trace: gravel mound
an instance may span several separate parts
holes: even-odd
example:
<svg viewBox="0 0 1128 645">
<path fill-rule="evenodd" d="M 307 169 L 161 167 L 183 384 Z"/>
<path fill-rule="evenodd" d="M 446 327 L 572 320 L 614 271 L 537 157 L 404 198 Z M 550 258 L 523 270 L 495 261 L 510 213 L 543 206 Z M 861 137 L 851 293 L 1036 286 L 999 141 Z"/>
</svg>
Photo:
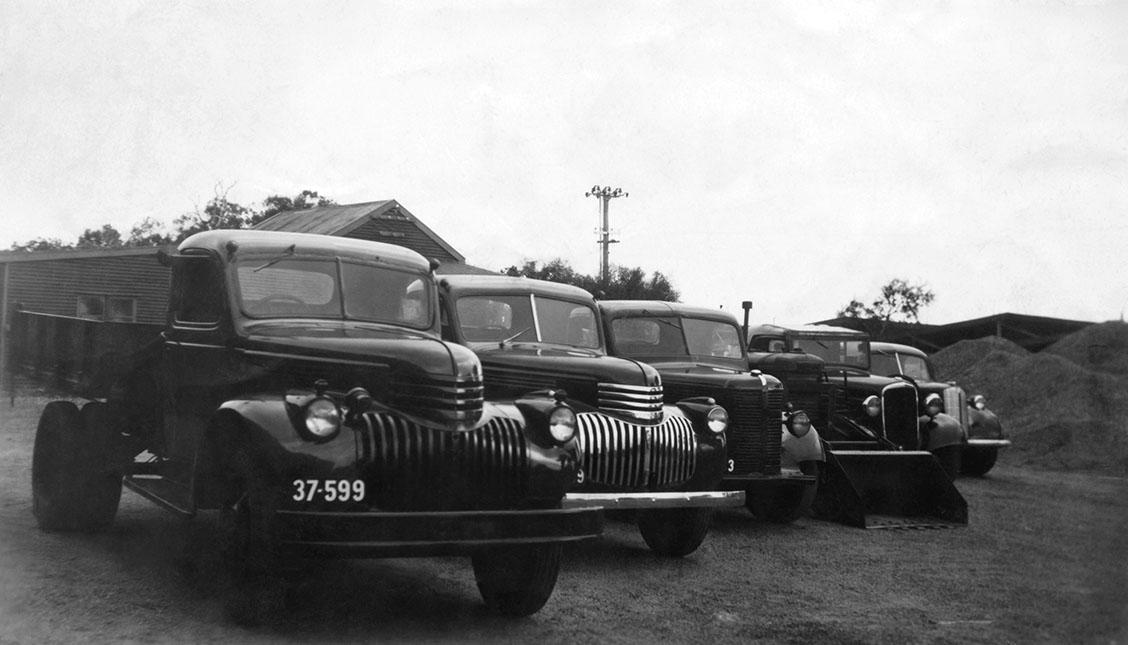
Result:
<svg viewBox="0 0 1128 645">
<path fill-rule="evenodd" d="M 1084 367 L 1101 372 L 1124 376 L 1128 376 L 1128 323 L 1121 321 L 1112 321 L 1092 325 L 1060 340 L 1042 351 L 1062 356 Z"/>
<path fill-rule="evenodd" d="M 1014 445 L 1004 453 L 1004 459 L 1017 463 L 1028 463 L 1051 468 L 1090 470 L 1128 476 L 1128 370 L 1117 372 L 1115 368 L 1120 365 L 1128 366 L 1128 346 L 1110 353 L 1115 355 L 1100 354 L 1097 361 L 1089 360 L 1088 348 L 1095 338 L 1128 341 L 1122 322 L 1114 324 L 1122 327 L 1112 331 L 1088 328 L 1064 338 L 1052 347 L 1058 350 L 1031 353 L 1009 341 L 994 338 L 960 341 L 931 357 L 941 380 L 956 380 L 970 395 L 981 394 L 987 397 L 989 407 L 997 413 Z"/>
</svg>

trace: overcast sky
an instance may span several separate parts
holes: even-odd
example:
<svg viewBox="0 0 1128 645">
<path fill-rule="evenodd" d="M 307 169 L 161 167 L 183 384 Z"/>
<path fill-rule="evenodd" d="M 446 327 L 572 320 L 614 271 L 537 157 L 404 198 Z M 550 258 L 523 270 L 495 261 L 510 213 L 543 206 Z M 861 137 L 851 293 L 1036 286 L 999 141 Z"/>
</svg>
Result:
<svg viewBox="0 0 1128 645">
<path fill-rule="evenodd" d="M 620 186 L 631 195 L 611 202 L 612 263 L 665 272 L 689 303 L 739 311 L 740 300 L 753 299 L 756 321 L 805 322 L 830 317 L 853 297 L 868 301 L 893 276 L 927 284 L 938 296 L 921 320 L 942 323 L 1005 312 L 1094 320 L 1120 318 L 1128 300 L 1128 2 L 903 2 L 872 4 L 765 2 L 179 2 L 0 2 L 0 248 L 36 237 L 74 238 L 108 221 L 123 232 L 146 216 L 168 221 L 207 202 L 218 186 L 243 205 L 309 188 L 344 204 L 395 198 L 475 264 L 497 269 L 529 259 L 563 258 L 585 273 L 598 271 L 599 202 L 583 195 L 593 184 Z"/>
</svg>

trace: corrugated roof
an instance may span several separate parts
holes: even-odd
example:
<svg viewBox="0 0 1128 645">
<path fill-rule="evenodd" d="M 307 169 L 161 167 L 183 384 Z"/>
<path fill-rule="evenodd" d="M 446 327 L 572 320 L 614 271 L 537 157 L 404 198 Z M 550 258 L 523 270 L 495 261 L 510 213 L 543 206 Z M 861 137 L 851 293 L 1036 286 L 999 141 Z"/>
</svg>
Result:
<svg viewBox="0 0 1128 645">
<path fill-rule="evenodd" d="M 124 248 L 103 248 L 63 249 L 44 251 L 0 251 L 0 263 L 42 261 L 99 257 L 123 257 L 143 255 L 156 255 L 161 248 L 171 252 L 175 247 L 170 245 L 168 246 L 132 247 Z"/>
<path fill-rule="evenodd" d="M 304 210 L 282 212 L 254 226 L 255 229 L 308 233 L 327 235 L 340 235 L 345 231 L 351 230 L 361 219 L 386 209 L 395 200 L 384 200 L 357 204 L 324 206 Z"/>
<path fill-rule="evenodd" d="M 344 237 L 353 237 L 395 244 L 413 249 L 427 257 L 435 257 L 440 260 L 452 260 L 459 263 L 466 261 L 463 256 L 395 200 L 391 199 L 356 204 L 323 206 L 300 211 L 287 211 L 274 216 L 256 225 L 254 229 L 311 233 Z"/>
</svg>

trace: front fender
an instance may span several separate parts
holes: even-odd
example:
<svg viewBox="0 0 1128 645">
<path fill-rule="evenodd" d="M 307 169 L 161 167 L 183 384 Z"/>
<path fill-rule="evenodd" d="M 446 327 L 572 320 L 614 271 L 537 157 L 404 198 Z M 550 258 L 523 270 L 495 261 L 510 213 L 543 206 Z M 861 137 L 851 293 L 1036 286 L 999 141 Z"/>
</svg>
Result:
<svg viewBox="0 0 1128 645">
<path fill-rule="evenodd" d="M 813 426 L 803 437 L 796 437 L 787 430 L 785 425 L 781 424 L 781 466 L 798 467 L 799 463 L 805 461 L 826 461 L 825 455 L 820 437 L 817 431 Z"/>
<path fill-rule="evenodd" d="M 1000 422 L 996 414 L 988 410 L 980 410 L 973 407 L 968 407 L 969 431 L 969 438 L 976 439 L 1004 439 L 1004 434 Z"/>
<path fill-rule="evenodd" d="M 676 407 L 666 406 L 666 416 L 673 414 L 682 414 L 692 422 L 697 441 L 696 452 L 696 464 L 694 474 L 685 486 L 685 490 L 717 490 L 722 479 L 727 473 L 727 438 L 725 432 L 715 433 L 708 427 L 708 412 L 717 404 L 696 399 L 687 399 L 677 403 Z"/>
<path fill-rule="evenodd" d="M 922 417 L 920 421 L 920 430 L 924 449 L 931 451 L 954 445 L 962 445 L 966 438 L 965 431 L 957 419 L 941 412 L 933 418 Z"/>
</svg>

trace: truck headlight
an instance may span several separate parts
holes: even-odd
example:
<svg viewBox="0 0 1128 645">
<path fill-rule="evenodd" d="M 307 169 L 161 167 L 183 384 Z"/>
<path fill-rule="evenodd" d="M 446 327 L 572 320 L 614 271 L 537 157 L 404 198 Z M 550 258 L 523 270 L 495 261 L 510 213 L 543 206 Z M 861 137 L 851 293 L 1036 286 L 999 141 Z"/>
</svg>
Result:
<svg viewBox="0 0 1128 645">
<path fill-rule="evenodd" d="M 987 406 L 985 397 L 982 395 L 975 395 L 972 399 L 973 404 L 976 409 L 981 410 L 985 410 Z"/>
<path fill-rule="evenodd" d="M 710 409 L 707 415 L 707 424 L 710 430 L 715 434 L 719 434 L 725 431 L 729 423 L 729 418 L 726 410 L 723 407 L 717 406 Z"/>
<path fill-rule="evenodd" d="M 876 417 L 880 415 L 881 411 L 881 400 L 875 395 L 871 395 L 864 400 L 863 405 L 867 414 L 871 417 Z"/>
<path fill-rule="evenodd" d="M 304 419 L 305 428 L 315 441 L 326 441 L 334 437 L 339 431 L 341 427 L 341 415 L 340 411 L 334 402 L 327 398 L 319 397 L 312 400 L 305 408 Z"/>
<path fill-rule="evenodd" d="M 550 434 L 555 441 L 562 444 L 572 439 L 575 435 L 577 425 L 576 414 L 571 408 L 563 406 L 558 406 L 552 410 L 549 419 L 549 430 Z"/>
<path fill-rule="evenodd" d="M 811 424 L 809 416 L 804 411 L 798 411 L 788 416 L 787 425 L 788 431 L 795 437 L 800 438 L 806 435 L 811 430 Z"/>
</svg>

